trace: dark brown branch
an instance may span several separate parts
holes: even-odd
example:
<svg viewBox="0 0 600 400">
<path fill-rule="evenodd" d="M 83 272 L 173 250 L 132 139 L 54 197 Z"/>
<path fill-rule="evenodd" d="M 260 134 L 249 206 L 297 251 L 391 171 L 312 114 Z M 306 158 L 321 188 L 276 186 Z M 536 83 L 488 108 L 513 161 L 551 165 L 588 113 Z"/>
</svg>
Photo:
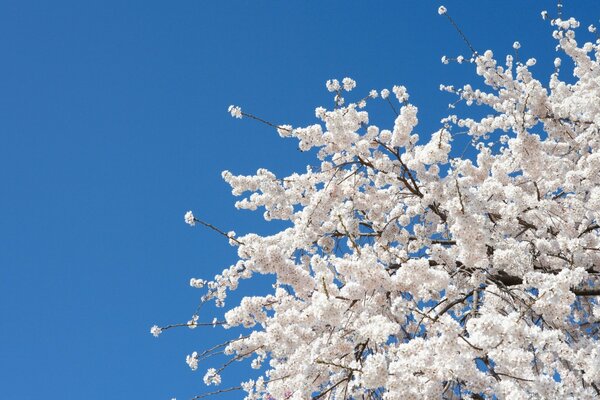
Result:
<svg viewBox="0 0 600 400">
<path fill-rule="evenodd" d="M 452 246 L 457 244 L 455 240 L 445 239 L 430 239 L 428 241 L 432 243 L 430 244 L 436 244 Z M 413 241 L 418 240 L 418 238 L 414 236 L 409 236 L 408 241 Z"/>
<path fill-rule="evenodd" d="M 461 298 L 455 300 L 449 303 L 433 318 L 433 322 L 436 322 L 439 318 L 453 307 L 458 304 L 462 303 L 466 300 L 472 295 L 474 291 L 471 291 L 465 295 Z"/>
<path fill-rule="evenodd" d="M 338 382 L 329 388 L 325 391 L 317 395 L 312 397 L 312 400 L 317 400 L 321 398 L 341 384 L 350 380 L 352 376 L 352 374 L 349 374 L 349 375 Z"/>
<path fill-rule="evenodd" d="M 499 282 L 508 287 L 513 286 L 524 284 L 522 278 L 516 276 L 512 276 L 502 271 L 497 274 L 491 276 L 491 280 Z M 600 288 L 595 289 L 589 288 L 585 289 L 575 288 L 571 288 L 570 291 L 574 294 L 578 296 L 600 296 Z"/>
<path fill-rule="evenodd" d="M 600 228 L 600 225 L 596 224 L 591 224 L 593 225 L 588 226 L 583 232 L 578 235 L 578 239 L 579 238 L 588 233 L 591 232 L 596 229 Z"/>
<path fill-rule="evenodd" d="M 356 369 L 346 366 L 339 364 L 334 363 L 321 360 L 317 360 L 315 361 L 317 364 L 321 364 L 335 367 L 350 371 L 353 371 L 360 372 L 360 370 Z"/>
<path fill-rule="evenodd" d="M 507 287 L 515 286 L 523 284 L 523 280 L 521 277 L 510 275 L 503 271 L 499 271 L 498 273 L 489 275 L 489 280 L 493 283 L 499 283 Z M 570 291 L 577 296 L 600 296 L 600 287 L 598 288 L 571 288 Z M 387 269 L 389 274 L 391 275 L 395 274 L 397 270 L 401 268 L 403 264 L 398 264 L 390 264 Z M 457 260 L 456 266 L 459 270 L 472 271 L 472 269 L 467 267 L 461 262 Z M 437 262 L 432 260 L 428 260 L 430 266 L 436 266 L 441 265 Z M 586 269 L 589 272 L 594 271 L 593 267 Z"/>
</svg>

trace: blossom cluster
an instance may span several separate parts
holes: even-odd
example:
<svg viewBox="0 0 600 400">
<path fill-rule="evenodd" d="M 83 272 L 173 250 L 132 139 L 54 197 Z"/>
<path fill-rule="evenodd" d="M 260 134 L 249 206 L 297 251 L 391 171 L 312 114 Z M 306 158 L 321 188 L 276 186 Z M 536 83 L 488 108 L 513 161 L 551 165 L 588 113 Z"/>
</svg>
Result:
<svg viewBox="0 0 600 400">
<path fill-rule="evenodd" d="M 208 290 L 201 300 L 222 306 L 240 281 L 256 274 L 276 276 L 273 292 L 245 298 L 225 313 L 224 328 L 243 327 L 250 333 L 224 343 L 223 352 L 237 360 L 253 357 L 252 368 L 263 368 L 261 377 L 241 383 L 247 399 L 368 398 L 396 399 L 413 398 L 597 398 L 600 394 L 600 309 L 598 305 L 600 264 L 600 42 L 580 44 L 576 41 L 577 20 L 556 20 L 554 36 L 564 57 L 573 60 L 575 81 L 561 80 L 558 61 L 546 87 L 531 71 L 536 61 L 515 62 L 511 55 L 502 66 L 491 51 L 472 54 L 472 63 L 487 88 L 441 86 L 469 106 L 475 103 L 494 111 L 481 119 L 449 115 L 424 142 L 416 132 L 418 113 L 404 86 L 369 92 L 368 98 L 391 101 L 390 92 L 395 95 L 399 108 L 388 128 L 371 125 L 368 112 L 353 103 L 342 105 L 339 92 L 353 90 L 357 84 L 349 78 L 327 81 L 326 88 L 336 96 L 335 109 L 316 109 L 317 123 L 304 127 L 278 126 L 280 136 L 297 138 L 301 150 L 316 150 L 317 165 L 283 178 L 264 168 L 249 176 L 222 173 L 235 196 L 245 196 L 235 204 L 237 209 L 262 210 L 265 219 L 289 221 L 289 227 L 272 235 L 248 234 L 234 237 L 239 261 L 208 282 L 192 278 L 190 285 Z M 453 145 L 457 129 L 469 133 L 475 155 L 467 158 Z M 208 385 L 219 385 L 221 369 L 209 368 L 203 380 Z M 199 355 L 196 351 L 186 358 L 191 369 L 198 369 Z M 191 212 L 184 218 L 191 226 L 196 221 Z M 234 117 L 241 116 L 241 109 L 229 108 Z M 155 326 L 151 332 L 157 336 L 162 330 Z M 437 12 L 448 13 L 443 5 Z"/>
</svg>

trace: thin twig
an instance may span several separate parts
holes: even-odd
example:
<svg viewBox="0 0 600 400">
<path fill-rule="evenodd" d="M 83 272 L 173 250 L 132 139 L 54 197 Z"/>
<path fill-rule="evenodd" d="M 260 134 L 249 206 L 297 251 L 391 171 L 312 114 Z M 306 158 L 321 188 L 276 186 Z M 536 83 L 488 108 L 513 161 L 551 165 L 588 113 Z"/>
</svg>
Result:
<svg viewBox="0 0 600 400">
<path fill-rule="evenodd" d="M 211 224 L 198 219 L 194 217 L 194 222 L 200 223 L 200 224 L 213 230 L 233 241 L 241 245 L 245 244 L 244 243 L 236 239 L 235 237 L 231 236 L 225 232 Z"/>
<path fill-rule="evenodd" d="M 242 386 L 235 386 L 237 387 L 232 387 L 211 392 L 205 393 L 198 395 L 194 396 L 191 400 L 195 400 L 203 398 L 210 396 L 224 393 L 238 390 L 242 390 Z"/>
<path fill-rule="evenodd" d="M 465 35 L 451 17 L 447 11 L 444 14 L 448 19 L 465 42 L 471 51 L 473 55 L 477 55 L 477 52 L 471 44 L 470 42 Z"/>
<path fill-rule="evenodd" d="M 181 327 L 188 327 L 207 326 L 211 326 L 222 325 L 226 324 L 226 321 L 214 321 L 216 322 L 206 323 L 183 323 L 173 324 L 167 325 L 163 327 L 158 327 L 163 331 L 174 328 Z"/>
<path fill-rule="evenodd" d="M 283 126 L 276 125 L 272 123 L 254 115 L 246 113 L 247 112 L 242 112 L 241 114 L 246 117 L 256 120 L 269 126 L 279 130 L 279 129 L 284 130 L 288 132 L 292 132 L 292 130 Z"/>
</svg>

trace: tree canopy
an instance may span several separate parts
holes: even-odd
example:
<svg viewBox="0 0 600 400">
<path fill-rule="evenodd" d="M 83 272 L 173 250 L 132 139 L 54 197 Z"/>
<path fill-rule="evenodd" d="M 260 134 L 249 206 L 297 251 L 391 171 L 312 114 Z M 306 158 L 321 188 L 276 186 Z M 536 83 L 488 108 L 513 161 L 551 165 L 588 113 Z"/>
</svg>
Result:
<svg viewBox="0 0 600 400">
<path fill-rule="evenodd" d="M 272 291 L 261 296 L 245 297 L 220 320 L 202 322 L 200 314 L 180 326 L 217 325 L 248 328 L 248 335 L 231 338 L 218 347 L 190 354 L 186 360 L 193 370 L 205 365 L 207 356 L 223 350 L 233 361 L 252 357 L 252 367 L 262 371 L 259 379 L 242 379 L 239 387 L 220 389 L 222 366 L 208 366 L 203 379 L 216 393 L 239 388 L 246 392 L 246 399 L 308 399 L 507 398 L 598 398 L 600 394 L 600 281 L 600 38 L 581 44 L 575 39 L 579 21 L 541 14 L 553 27 L 559 56 L 547 84 L 533 77 L 535 59 L 519 60 L 517 41 L 514 53 L 499 61 L 490 50 L 478 53 L 465 37 L 471 55 L 441 61 L 471 63 L 485 88 L 440 86 L 457 100 L 486 109 L 484 118 L 450 114 L 440 122 L 440 129 L 421 139 L 417 133 L 418 111 L 404 86 L 356 95 L 354 79 L 328 80 L 326 87 L 334 97 L 334 108 L 316 108 L 316 123 L 303 127 L 273 124 L 234 105 L 228 110 L 234 118 L 257 120 L 275 129 L 280 136 L 298 139 L 300 150 L 315 153 L 318 165 L 282 178 L 263 168 L 251 177 L 222 172 L 236 196 L 244 196 L 235 206 L 246 210 L 264 210 L 264 219 L 289 221 L 289 227 L 269 236 L 225 232 L 187 212 L 184 220 L 191 225 L 202 224 L 223 234 L 236 249 L 240 260 L 209 281 L 192 278 L 191 285 L 206 291 L 201 300 L 222 305 L 241 280 L 268 273 L 277 279 Z M 387 102 L 395 114 L 388 127 L 371 125 L 367 107 Z M 453 145 L 456 135 L 467 132 L 476 155 L 467 158 Z M 152 327 L 154 336 L 178 325 Z M 456 26 L 443 5 L 438 13 Z M 596 35 L 592 25 L 584 35 Z"/>
</svg>

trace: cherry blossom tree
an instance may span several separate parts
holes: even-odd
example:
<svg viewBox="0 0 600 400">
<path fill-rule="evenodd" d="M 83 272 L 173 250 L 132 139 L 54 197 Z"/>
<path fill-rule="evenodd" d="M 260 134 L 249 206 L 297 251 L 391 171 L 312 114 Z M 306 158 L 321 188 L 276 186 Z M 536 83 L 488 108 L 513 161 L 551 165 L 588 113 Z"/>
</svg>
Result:
<svg viewBox="0 0 600 400">
<path fill-rule="evenodd" d="M 390 399 L 431 398 L 511 399 L 564 398 L 592 399 L 600 397 L 600 279 L 600 38 L 580 45 L 575 38 L 579 22 L 574 19 L 549 18 L 546 12 L 541 15 L 552 23 L 559 56 L 547 86 L 532 76 L 533 59 L 522 62 L 510 55 L 500 63 L 489 50 L 479 54 L 465 37 L 471 55 L 442 61 L 471 63 L 487 88 L 440 86 L 468 105 L 486 106 L 490 115 L 476 119 L 452 114 L 441 120 L 440 128 L 423 141 L 413 132 L 418 123 L 417 107 L 409 102 L 408 90 L 401 85 L 349 100 L 357 83 L 348 78 L 328 81 L 326 87 L 334 96 L 335 108 L 316 108 L 316 123 L 307 127 L 278 126 L 233 106 L 229 110 L 233 117 L 257 120 L 275 128 L 279 136 L 297 138 L 301 151 L 315 150 L 318 166 L 282 178 L 263 168 L 252 176 L 237 176 L 226 170 L 222 175 L 237 197 L 249 194 L 235 204 L 239 209 L 264 210 L 264 219 L 289 221 L 289 227 L 271 236 L 225 232 L 187 212 L 184 219 L 189 225 L 201 224 L 222 234 L 237 251 L 239 261 L 209 281 L 191 279 L 191 285 L 206 291 L 201 300 L 221 306 L 240 281 L 269 273 L 277 278 L 271 293 L 242 299 L 238 305 L 225 312 L 222 320 L 201 322 L 201 313 L 186 323 L 152 328 L 154 336 L 176 326 L 222 325 L 224 329 L 243 326 L 249 332 L 208 350 L 190 353 L 186 361 L 193 370 L 203 367 L 206 385 L 221 385 L 220 372 L 233 361 L 249 358 L 262 376 L 211 393 L 242 389 L 247 399 Z M 367 103 L 388 102 L 397 115 L 387 128 L 370 125 Z M 476 156 L 460 157 L 452 145 L 458 131 L 468 131 Z M 221 350 L 232 358 L 223 366 L 211 365 L 207 357 Z M 569 82 L 563 80 L 562 59 L 574 64 Z M 438 12 L 456 26 L 445 7 Z"/>
</svg>

